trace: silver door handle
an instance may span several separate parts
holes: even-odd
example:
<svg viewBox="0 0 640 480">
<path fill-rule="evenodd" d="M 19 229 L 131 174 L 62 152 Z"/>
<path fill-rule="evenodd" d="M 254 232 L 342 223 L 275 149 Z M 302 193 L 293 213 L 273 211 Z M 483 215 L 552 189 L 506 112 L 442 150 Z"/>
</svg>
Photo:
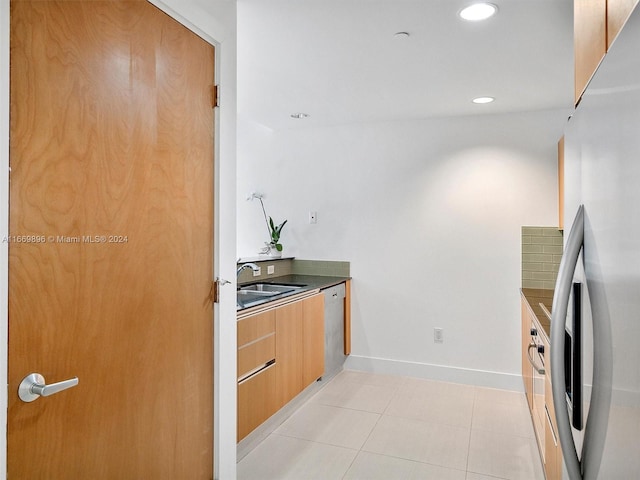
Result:
<svg viewBox="0 0 640 480">
<path fill-rule="evenodd" d="M 79 381 L 77 377 L 48 385 L 46 385 L 44 377 L 40 374 L 36 373 L 32 373 L 25 377 L 19 385 L 18 394 L 20 399 L 25 402 L 31 402 L 37 399 L 41 396 L 49 396 L 78 385 Z"/>
</svg>

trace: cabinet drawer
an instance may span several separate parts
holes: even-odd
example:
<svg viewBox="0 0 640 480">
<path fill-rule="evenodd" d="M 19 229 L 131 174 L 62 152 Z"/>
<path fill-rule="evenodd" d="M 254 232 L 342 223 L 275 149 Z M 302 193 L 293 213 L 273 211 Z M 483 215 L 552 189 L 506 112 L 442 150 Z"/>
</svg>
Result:
<svg viewBox="0 0 640 480">
<path fill-rule="evenodd" d="M 275 310 L 271 310 L 251 316 L 237 322 L 237 343 L 239 348 L 245 345 L 275 332 Z"/>
<path fill-rule="evenodd" d="M 272 365 L 238 384 L 237 413 L 237 440 L 239 441 L 245 437 L 252 431 L 270 417 L 277 409 L 275 404 L 276 366 Z"/>
<path fill-rule="evenodd" d="M 247 344 L 239 348 L 237 354 L 237 366 L 238 378 L 240 379 L 255 370 L 261 368 L 270 361 L 275 359 L 275 333 L 271 333 L 266 337 L 252 343 Z"/>
<path fill-rule="evenodd" d="M 554 406 L 553 401 L 552 389 L 550 380 L 549 379 L 551 373 L 547 372 L 547 376 L 545 382 L 545 406 L 547 409 L 554 429 L 558 429 L 555 423 L 555 410 Z"/>
<path fill-rule="evenodd" d="M 547 480 L 561 480 L 561 471 L 559 467 L 561 467 L 561 452 L 557 437 L 550 418 L 550 412 L 545 408 L 545 415 L 546 419 L 545 426 L 545 449 L 544 462 L 545 476 Z"/>
<path fill-rule="evenodd" d="M 545 340 L 545 355 L 544 353 L 546 371 L 545 382 L 545 408 L 547 409 L 550 421 L 554 431 L 557 431 L 557 428 L 555 416 L 555 410 L 553 400 L 553 396 L 551 384 L 551 373 L 550 350 L 549 344 Z"/>
</svg>

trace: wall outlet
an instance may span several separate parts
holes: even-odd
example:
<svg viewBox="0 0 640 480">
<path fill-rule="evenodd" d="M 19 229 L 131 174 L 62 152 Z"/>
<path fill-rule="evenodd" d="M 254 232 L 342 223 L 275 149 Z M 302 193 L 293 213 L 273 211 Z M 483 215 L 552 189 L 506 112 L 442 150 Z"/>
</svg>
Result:
<svg viewBox="0 0 640 480">
<path fill-rule="evenodd" d="M 316 224 L 317 222 L 317 212 L 315 211 L 310 211 L 309 214 L 309 224 Z"/>
<path fill-rule="evenodd" d="M 261 275 L 261 267 L 258 267 L 257 271 L 253 271 L 253 277 L 257 277 Z"/>
<path fill-rule="evenodd" d="M 268 265 L 267 268 L 267 274 L 270 275 L 274 274 L 275 270 L 275 266 L 273 265 Z"/>
<path fill-rule="evenodd" d="M 433 335 L 434 339 L 434 343 L 438 343 L 441 344 L 444 342 L 443 333 L 443 329 L 441 328 L 434 328 Z"/>
</svg>

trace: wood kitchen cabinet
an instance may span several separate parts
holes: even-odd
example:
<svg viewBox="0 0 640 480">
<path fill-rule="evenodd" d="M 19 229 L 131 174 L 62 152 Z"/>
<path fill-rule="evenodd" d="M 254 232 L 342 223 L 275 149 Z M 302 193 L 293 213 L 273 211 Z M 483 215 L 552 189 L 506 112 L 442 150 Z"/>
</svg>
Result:
<svg viewBox="0 0 640 480">
<path fill-rule="evenodd" d="M 522 374 L 527 401 L 530 410 L 533 408 L 533 374 L 531 366 L 528 359 L 528 347 L 531 341 L 530 329 L 531 327 L 531 321 L 526 300 L 521 299 L 521 319 L 522 323 L 521 327 L 522 345 L 522 359 L 521 363 L 522 367 Z"/>
<path fill-rule="evenodd" d="M 606 52 L 606 0 L 580 0 L 574 2 L 574 39 L 575 85 L 575 104 L 577 105 L 586 87 Z"/>
<path fill-rule="evenodd" d="M 237 323 L 238 350 L 237 355 L 238 390 L 237 405 L 237 441 L 242 439 L 273 414 L 277 410 L 276 397 L 276 372 L 275 367 L 276 343 L 276 319 L 275 310 L 270 310 L 241 319 Z"/>
<path fill-rule="evenodd" d="M 545 416 L 546 418 L 544 444 L 544 469 L 547 480 L 562 480 L 562 450 L 558 436 L 558 427 L 556 423 L 556 417 L 555 410 L 553 406 L 553 396 L 551 392 L 551 382 L 549 381 L 550 375 L 547 375 L 547 380 L 544 387 L 545 403 Z"/>
<path fill-rule="evenodd" d="M 344 355 L 350 355 L 351 351 L 351 280 L 347 280 L 345 283 L 344 315 Z"/>
<path fill-rule="evenodd" d="M 276 403 L 276 366 L 273 364 L 268 367 L 238 384 L 237 413 L 237 441 L 240 441 L 266 420 L 278 410 Z"/>
<path fill-rule="evenodd" d="M 562 452 L 557 433 L 557 427 L 551 387 L 550 366 L 550 352 L 547 342 L 545 354 L 545 363 L 547 370 L 545 381 L 545 444 L 544 465 L 546 480 L 562 480 Z"/>
<path fill-rule="evenodd" d="M 626 22 L 629 16 L 637 4 L 639 0 L 607 0 L 607 51 Z"/>
<path fill-rule="evenodd" d="M 541 338 L 544 349 L 544 367 L 546 371 L 544 377 L 544 397 L 541 406 L 542 421 L 540 426 L 541 430 L 538 434 L 544 437 L 541 447 L 541 452 L 543 460 L 546 480 L 562 480 L 562 452 L 557 434 L 557 426 L 555 418 L 555 411 L 553 403 L 551 384 L 550 344 L 547 338 L 544 334 Z"/>
<path fill-rule="evenodd" d="M 303 390 L 303 323 L 302 319 L 303 311 L 302 302 L 295 302 L 276 309 L 276 328 L 277 332 L 276 341 L 276 391 L 278 409 L 282 407 L 290 400 Z"/>
<path fill-rule="evenodd" d="M 312 383 L 324 374 L 324 298 L 322 294 L 317 294 L 240 318 L 237 323 L 238 357 L 237 440 L 240 441 Z"/>
<path fill-rule="evenodd" d="M 319 294 L 300 301 L 292 303 L 276 309 L 276 372 L 277 404 L 282 407 L 308 386 L 322 376 L 324 372 L 324 296 Z"/>
<path fill-rule="evenodd" d="M 550 347 L 547 333 L 543 333 L 543 327 L 524 294 L 521 297 L 522 331 L 522 372 L 527 398 L 541 458 L 544 466 L 546 480 L 561 480 L 562 470 L 562 453 L 557 434 L 557 427 L 555 419 L 555 411 L 552 397 L 550 367 Z M 543 350 L 542 359 L 536 354 L 537 348 L 529 349 L 534 337 Z M 534 363 L 541 368 L 538 372 L 529 359 L 529 355 L 533 356 Z M 532 330 L 536 330 L 536 335 L 532 335 Z M 535 302 L 541 299 L 536 297 Z"/>
<path fill-rule="evenodd" d="M 562 480 L 562 456 L 559 443 L 556 434 L 551 425 L 551 418 L 546 414 L 545 443 L 544 468 L 546 480 Z"/>
<path fill-rule="evenodd" d="M 637 4 L 639 0 L 575 0 L 574 5 L 574 51 L 575 73 L 575 105 L 577 105 L 592 76 L 611 45 L 626 22 L 629 16 Z"/>
<path fill-rule="evenodd" d="M 564 230 L 564 135 L 558 143 L 558 161 L 557 159 L 558 167 L 558 226 L 559 230 Z"/>
</svg>

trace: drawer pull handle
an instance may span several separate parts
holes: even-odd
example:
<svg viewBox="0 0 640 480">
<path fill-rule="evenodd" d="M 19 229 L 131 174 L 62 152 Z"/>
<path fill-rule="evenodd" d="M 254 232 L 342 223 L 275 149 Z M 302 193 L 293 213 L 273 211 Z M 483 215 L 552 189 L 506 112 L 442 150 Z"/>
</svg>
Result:
<svg viewBox="0 0 640 480">
<path fill-rule="evenodd" d="M 538 367 L 535 363 L 531 355 L 531 350 L 535 348 L 535 349 L 539 348 L 537 344 L 533 342 L 529 344 L 527 351 L 527 356 L 528 360 L 532 367 L 536 370 L 538 374 L 544 375 L 546 370 L 542 367 Z"/>
<path fill-rule="evenodd" d="M 271 359 L 263 365 L 258 367 L 239 378 L 238 379 L 238 384 L 242 383 L 245 381 L 258 374 L 269 367 L 275 364 L 276 360 L 275 359 Z"/>
<path fill-rule="evenodd" d="M 539 305 L 542 310 L 550 322 L 551 320 L 552 315 L 551 314 L 547 308 L 544 303 L 540 302 L 539 301 Z"/>
</svg>

